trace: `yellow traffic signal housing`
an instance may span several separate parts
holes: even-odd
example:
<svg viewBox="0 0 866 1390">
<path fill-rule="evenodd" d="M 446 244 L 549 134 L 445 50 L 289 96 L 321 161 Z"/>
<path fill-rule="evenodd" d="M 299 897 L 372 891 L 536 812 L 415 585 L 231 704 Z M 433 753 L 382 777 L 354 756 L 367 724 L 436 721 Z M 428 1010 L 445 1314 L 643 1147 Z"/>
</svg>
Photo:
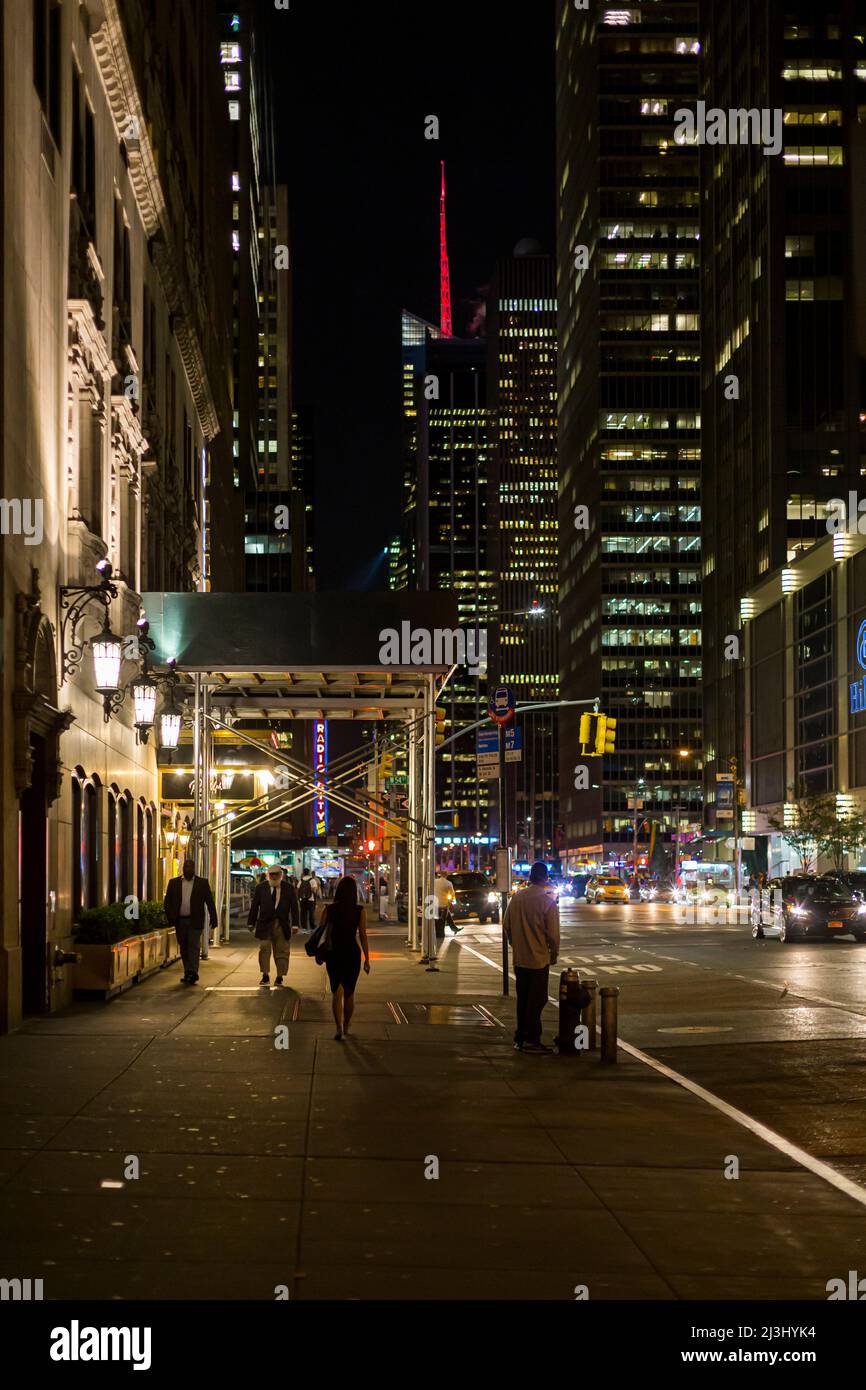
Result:
<svg viewBox="0 0 866 1390">
<path fill-rule="evenodd" d="M 581 715 L 579 730 L 579 741 L 582 748 L 584 748 L 591 742 L 592 715 L 588 712 Z"/>
<path fill-rule="evenodd" d="M 597 718 L 595 745 L 595 754 L 598 756 L 615 751 L 617 719 L 598 713 Z"/>
<path fill-rule="evenodd" d="M 379 776 L 382 781 L 386 780 L 394 775 L 394 771 L 395 759 L 392 753 L 386 752 L 381 756 L 379 767 Z"/>
<path fill-rule="evenodd" d="M 600 756 L 605 752 L 606 729 L 607 720 L 606 716 L 598 713 L 597 717 L 594 748 L 596 756 Z"/>
<path fill-rule="evenodd" d="M 437 746 L 444 742 L 445 738 L 445 731 L 446 709 L 439 707 L 435 708 L 435 743 Z"/>
</svg>

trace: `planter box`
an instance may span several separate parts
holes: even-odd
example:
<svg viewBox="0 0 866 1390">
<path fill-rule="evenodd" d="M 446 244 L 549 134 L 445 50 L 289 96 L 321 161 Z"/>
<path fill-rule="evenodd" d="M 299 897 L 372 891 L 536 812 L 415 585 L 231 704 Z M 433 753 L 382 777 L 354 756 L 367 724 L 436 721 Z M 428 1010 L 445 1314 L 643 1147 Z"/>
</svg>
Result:
<svg viewBox="0 0 866 1390">
<path fill-rule="evenodd" d="M 169 964 L 180 958 L 180 953 L 177 938 L 176 931 L 173 927 L 169 927 L 162 930 L 165 938 L 165 963 Z"/>
<path fill-rule="evenodd" d="M 129 986 L 141 969 L 142 951 L 140 938 L 134 937 L 112 944 L 75 944 L 74 948 L 81 958 L 73 968 L 73 992 L 98 992 L 108 997 Z"/>
<path fill-rule="evenodd" d="M 162 968 L 165 962 L 165 950 L 166 946 L 164 932 L 158 930 L 153 932 L 144 934 L 139 937 L 142 951 L 141 979 Z"/>
</svg>

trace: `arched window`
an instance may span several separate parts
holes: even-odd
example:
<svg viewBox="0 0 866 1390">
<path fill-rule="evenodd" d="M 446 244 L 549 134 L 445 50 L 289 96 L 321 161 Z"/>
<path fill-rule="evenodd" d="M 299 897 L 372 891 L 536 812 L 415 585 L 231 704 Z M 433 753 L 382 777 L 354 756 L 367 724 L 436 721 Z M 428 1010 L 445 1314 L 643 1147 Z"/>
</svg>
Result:
<svg viewBox="0 0 866 1390">
<path fill-rule="evenodd" d="M 85 783 L 83 791 L 82 836 L 82 857 L 83 905 L 88 908 L 98 906 L 100 901 L 100 813 L 99 798 L 100 786 L 99 779 L 94 776 Z"/>
<path fill-rule="evenodd" d="M 124 900 L 132 894 L 133 867 L 132 820 L 132 803 L 130 793 L 126 790 L 117 802 L 118 826 L 118 895 L 120 900 Z"/>
<path fill-rule="evenodd" d="M 151 804 L 146 809 L 145 817 L 146 829 L 146 850 L 147 860 L 145 880 L 146 886 L 145 896 L 147 900 L 154 900 L 157 895 L 157 883 L 156 879 L 158 858 L 157 833 L 157 814 L 155 806 Z"/>
<path fill-rule="evenodd" d="M 136 806 L 136 893 L 140 901 L 145 899 L 145 885 L 147 862 L 147 847 L 145 837 L 144 807 L 140 801 Z"/>
<path fill-rule="evenodd" d="M 71 818 L 71 847 L 72 893 L 71 909 L 74 922 L 83 906 L 82 890 L 84 877 L 83 865 L 84 861 L 83 844 L 82 793 L 83 770 L 76 768 L 71 779 L 72 805 Z"/>
<path fill-rule="evenodd" d="M 107 899 L 109 903 L 117 902 L 118 870 L 118 827 L 117 804 L 118 789 L 115 785 L 108 789 L 107 810 L 107 847 L 108 869 L 108 888 Z"/>
</svg>

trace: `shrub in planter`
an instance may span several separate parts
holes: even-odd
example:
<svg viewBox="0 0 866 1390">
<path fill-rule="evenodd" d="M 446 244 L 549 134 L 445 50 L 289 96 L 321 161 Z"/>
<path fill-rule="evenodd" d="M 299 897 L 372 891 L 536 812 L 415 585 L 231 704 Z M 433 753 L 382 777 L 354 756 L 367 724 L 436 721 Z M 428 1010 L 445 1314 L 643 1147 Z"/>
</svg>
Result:
<svg viewBox="0 0 866 1390">
<path fill-rule="evenodd" d="M 138 929 L 138 924 L 126 918 L 123 903 L 114 903 L 95 908 L 85 909 L 80 912 L 74 930 L 74 937 L 77 944 L 114 944 L 135 934 Z"/>
<path fill-rule="evenodd" d="M 162 902 L 155 900 L 143 900 L 139 905 L 140 914 L 137 924 L 133 924 L 140 933 L 147 933 L 159 930 L 165 930 L 168 926 Z"/>
</svg>

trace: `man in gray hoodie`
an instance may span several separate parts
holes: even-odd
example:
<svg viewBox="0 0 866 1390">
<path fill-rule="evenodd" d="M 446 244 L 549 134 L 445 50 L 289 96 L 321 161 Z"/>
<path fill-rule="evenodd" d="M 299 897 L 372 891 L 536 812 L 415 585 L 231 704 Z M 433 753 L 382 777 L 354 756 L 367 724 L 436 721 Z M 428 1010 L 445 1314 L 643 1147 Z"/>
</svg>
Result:
<svg viewBox="0 0 866 1390">
<path fill-rule="evenodd" d="M 533 864 L 527 887 L 513 896 L 508 905 L 504 919 L 505 933 L 512 948 L 517 987 L 517 1022 L 514 1037 L 515 1050 L 538 1055 L 551 1054 L 553 1049 L 543 1044 L 541 1016 L 548 997 L 549 966 L 556 963 L 560 942 L 560 927 L 557 900 L 549 885 L 547 865 L 540 861 Z"/>
</svg>

